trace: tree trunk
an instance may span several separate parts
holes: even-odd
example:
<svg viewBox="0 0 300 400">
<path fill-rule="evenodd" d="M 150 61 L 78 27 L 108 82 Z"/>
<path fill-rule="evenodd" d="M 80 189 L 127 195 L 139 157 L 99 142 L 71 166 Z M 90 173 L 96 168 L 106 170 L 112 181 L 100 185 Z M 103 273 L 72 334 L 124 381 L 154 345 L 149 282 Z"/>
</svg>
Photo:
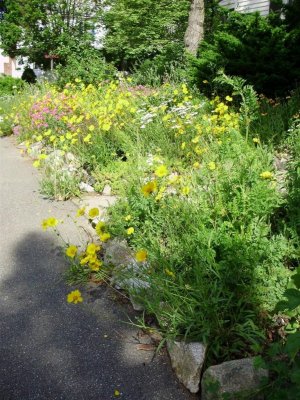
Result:
<svg viewBox="0 0 300 400">
<path fill-rule="evenodd" d="M 204 0 L 192 0 L 191 6 L 189 14 L 188 26 L 185 34 L 184 41 L 186 50 L 192 54 L 196 55 L 200 43 L 203 39 L 204 35 L 204 19 L 205 13 L 204 4 Z"/>
</svg>

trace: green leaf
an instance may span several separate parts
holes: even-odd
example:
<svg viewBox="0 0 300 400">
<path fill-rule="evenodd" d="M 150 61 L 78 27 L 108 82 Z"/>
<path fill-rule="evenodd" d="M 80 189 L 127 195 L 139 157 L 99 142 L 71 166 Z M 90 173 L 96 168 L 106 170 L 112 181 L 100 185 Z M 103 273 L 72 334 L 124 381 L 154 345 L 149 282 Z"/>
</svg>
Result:
<svg viewBox="0 0 300 400">
<path fill-rule="evenodd" d="M 292 310 L 300 306 L 300 291 L 297 289 L 287 289 L 284 294 L 284 295 L 287 299 L 287 301 L 282 301 L 278 303 L 276 307 L 276 311 L 283 310 L 288 310 L 286 309 Z"/>
<path fill-rule="evenodd" d="M 293 361 L 297 354 L 300 350 L 300 332 L 296 332 L 296 333 L 291 334 L 288 336 L 286 344 L 284 349 L 285 351 Z"/>
<path fill-rule="evenodd" d="M 300 271 L 298 271 L 297 274 L 293 275 L 292 278 L 293 281 L 295 285 L 299 290 L 300 288 Z"/>
</svg>

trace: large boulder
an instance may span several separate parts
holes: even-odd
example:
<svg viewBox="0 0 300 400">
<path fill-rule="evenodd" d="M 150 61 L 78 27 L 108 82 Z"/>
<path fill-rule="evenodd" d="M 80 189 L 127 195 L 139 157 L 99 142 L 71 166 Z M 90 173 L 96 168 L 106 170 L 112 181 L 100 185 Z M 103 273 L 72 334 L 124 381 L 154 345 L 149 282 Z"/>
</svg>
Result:
<svg viewBox="0 0 300 400">
<path fill-rule="evenodd" d="M 202 378 L 201 385 L 202 391 L 201 400 L 225 400 L 255 399 L 260 399 L 259 390 L 262 380 L 268 379 L 268 371 L 264 369 L 254 367 L 254 358 L 246 358 L 243 359 L 225 362 L 221 364 L 209 367 L 204 373 Z"/>
<path fill-rule="evenodd" d="M 206 347 L 204 344 L 196 342 L 189 343 L 168 341 L 167 346 L 172 366 L 179 380 L 190 392 L 195 393 L 199 391 L 200 380 L 202 368 L 205 360 Z"/>
</svg>

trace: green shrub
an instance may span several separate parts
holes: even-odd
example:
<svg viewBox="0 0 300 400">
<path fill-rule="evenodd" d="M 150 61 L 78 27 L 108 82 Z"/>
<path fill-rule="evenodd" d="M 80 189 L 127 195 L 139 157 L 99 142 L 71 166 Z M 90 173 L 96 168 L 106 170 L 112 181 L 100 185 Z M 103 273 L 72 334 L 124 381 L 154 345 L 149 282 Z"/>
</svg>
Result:
<svg viewBox="0 0 300 400">
<path fill-rule="evenodd" d="M 243 138 L 235 132 L 225 138 L 221 145 L 215 142 L 210 143 L 209 151 L 203 156 L 202 168 L 193 172 L 184 172 L 180 179 L 191 189 L 187 196 L 177 187 L 165 191 L 161 200 L 155 200 L 156 196 L 166 184 L 164 178 L 157 179 L 157 192 L 145 197 L 141 191 L 146 176 L 136 177 L 133 186 L 128 188 L 126 201 L 122 201 L 111 210 L 110 232 L 119 237 L 128 237 L 125 230 L 132 226 L 135 232 L 128 239 L 134 249 L 146 249 L 149 255 L 149 270 L 140 273 L 140 278 L 150 283 L 150 291 L 132 292 L 145 306 L 148 312 L 155 315 L 163 331 L 170 336 L 203 341 L 209 343 L 209 358 L 218 360 L 249 355 L 261 350 L 264 339 L 265 316 L 272 310 L 286 287 L 290 273 L 285 266 L 285 259 L 290 251 L 288 242 L 283 235 L 273 234 L 269 219 L 283 201 L 274 184 L 260 176 L 263 171 L 270 168 L 268 164 L 269 155 L 262 149 L 246 144 Z M 131 216 L 130 221 L 125 220 L 127 215 Z"/>
<path fill-rule="evenodd" d="M 110 79 L 115 78 L 117 70 L 110 64 L 106 63 L 97 50 L 86 48 L 80 55 L 76 54 L 69 54 L 66 59 L 66 63 L 63 65 L 58 65 L 55 70 L 58 75 L 57 83 L 61 87 L 65 86 L 68 83 L 72 83 L 79 79 L 84 84 L 96 84 L 106 79 Z"/>
<path fill-rule="evenodd" d="M 272 14 L 268 17 L 263 17 L 258 14 L 242 14 L 226 10 L 221 8 L 217 8 L 213 30 L 206 36 L 206 40 L 200 46 L 198 58 L 191 58 L 190 74 L 194 83 L 200 88 L 204 79 L 212 82 L 219 68 L 223 68 L 228 75 L 237 75 L 242 77 L 255 87 L 256 91 L 270 96 L 286 94 L 288 90 L 293 89 L 300 78 L 299 67 L 300 54 L 299 49 L 300 31 L 299 26 L 291 27 L 288 20 L 282 20 L 276 15 Z M 211 86 L 206 86 L 203 90 L 211 90 Z"/>
<path fill-rule="evenodd" d="M 22 80 L 20 79 L 5 75 L 0 75 L 0 97 L 14 94 L 18 92 L 19 90 L 23 88 L 24 84 Z"/>
</svg>

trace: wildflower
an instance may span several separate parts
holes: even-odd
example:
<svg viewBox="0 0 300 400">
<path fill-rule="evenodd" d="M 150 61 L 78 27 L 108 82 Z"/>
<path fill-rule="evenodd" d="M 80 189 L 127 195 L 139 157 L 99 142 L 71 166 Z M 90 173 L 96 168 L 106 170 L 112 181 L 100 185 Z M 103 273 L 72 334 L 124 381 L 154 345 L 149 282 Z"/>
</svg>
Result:
<svg viewBox="0 0 300 400">
<path fill-rule="evenodd" d="M 81 207 L 83 208 L 78 209 L 76 215 L 78 217 L 83 216 L 85 213 L 85 207 Z"/>
<path fill-rule="evenodd" d="M 48 225 L 48 227 L 54 227 L 58 225 L 58 221 L 57 219 L 53 217 L 49 217 L 47 221 Z"/>
<path fill-rule="evenodd" d="M 175 275 L 174 272 L 170 271 L 167 267 L 165 270 L 165 273 L 172 278 L 175 279 Z"/>
<path fill-rule="evenodd" d="M 134 232 L 134 228 L 133 227 L 129 227 L 127 230 L 127 234 L 130 235 L 132 235 Z"/>
<path fill-rule="evenodd" d="M 127 215 L 126 217 L 125 215 L 125 219 L 124 217 L 125 221 L 129 222 L 127 221 L 129 221 L 133 218 L 132 217 L 131 215 Z"/>
<path fill-rule="evenodd" d="M 91 138 L 91 134 L 89 134 L 85 136 L 83 140 L 85 143 L 90 143 Z"/>
<path fill-rule="evenodd" d="M 76 304 L 83 301 L 83 299 L 80 291 L 79 290 L 75 290 L 71 292 L 67 295 L 67 301 L 68 303 L 72 303 Z"/>
<path fill-rule="evenodd" d="M 186 146 L 186 142 L 183 142 L 181 145 L 181 149 L 184 150 Z"/>
<path fill-rule="evenodd" d="M 90 245 L 89 243 L 86 249 L 86 254 L 89 255 L 95 255 L 96 252 L 100 250 L 100 246 L 98 246 L 94 243 L 90 243 Z"/>
<path fill-rule="evenodd" d="M 95 229 L 97 234 L 99 235 L 103 233 L 103 229 L 105 228 L 105 223 L 102 221 L 100 221 L 96 224 Z"/>
<path fill-rule="evenodd" d="M 43 220 L 41 226 L 42 224 L 42 229 L 45 230 L 47 230 L 48 226 L 48 221 L 49 220 L 45 219 Z"/>
<path fill-rule="evenodd" d="M 104 242 L 108 241 L 111 237 L 110 233 L 105 232 L 101 234 L 100 233 L 99 237 L 102 242 Z"/>
<path fill-rule="evenodd" d="M 135 255 L 135 257 L 136 261 L 141 262 L 142 262 L 146 261 L 147 257 L 147 251 L 142 249 L 142 250 L 137 251 Z"/>
<path fill-rule="evenodd" d="M 78 248 L 76 246 L 72 245 L 70 245 L 66 250 L 66 252 L 65 252 L 68 257 L 73 258 L 75 257 L 78 251 Z"/>
<path fill-rule="evenodd" d="M 167 175 L 168 173 L 168 171 L 165 165 L 162 165 L 158 167 L 155 171 L 155 175 L 158 177 L 163 177 Z"/>
<path fill-rule="evenodd" d="M 119 395 L 120 397 L 120 392 L 117 390 L 114 391 L 114 396 L 118 397 Z"/>
<path fill-rule="evenodd" d="M 198 169 L 200 167 L 200 163 L 199 162 L 196 162 L 193 164 L 193 168 Z"/>
<path fill-rule="evenodd" d="M 208 169 L 210 169 L 212 171 L 216 169 L 216 165 L 215 162 L 212 162 L 208 163 Z"/>
<path fill-rule="evenodd" d="M 229 96 L 226 96 L 225 99 L 229 102 L 233 101 L 233 98 Z"/>
<path fill-rule="evenodd" d="M 209 83 L 208 80 L 204 80 L 202 81 L 204 84 L 208 84 Z"/>
<path fill-rule="evenodd" d="M 255 137 L 251 140 L 253 140 L 253 143 L 258 144 L 260 143 L 260 139 L 256 137 Z"/>
<path fill-rule="evenodd" d="M 94 125 L 90 125 L 88 128 L 89 131 L 92 132 L 95 130 L 95 126 Z"/>
<path fill-rule="evenodd" d="M 35 160 L 33 163 L 33 166 L 36 168 L 40 167 L 40 161 L 39 160 Z"/>
<path fill-rule="evenodd" d="M 89 210 L 88 216 L 92 219 L 98 216 L 99 216 L 99 209 L 97 208 L 93 208 Z"/>
<path fill-rule="evenodd" d="M 183 187 L 181 191 L 182 194 L 186 196 L 188 196 L 188 195 L 190 191 L 190 189 L 187 185 L 186 187 Z"/>
<path fill-rule="evenodd" d="M 269 171 L 265 171 L 261 173 L 260 176 L 262 179 L 272 179 L 273 177 L 273 173 L 272 173 Z"/>
<path fill-rule="evenodd" d="M 152 193 L 157 191 L 157 185 L 156 181 L 151 181 L 144 185 L 141 190 L 145 197 L 149 196 Z"/>
</svg>

